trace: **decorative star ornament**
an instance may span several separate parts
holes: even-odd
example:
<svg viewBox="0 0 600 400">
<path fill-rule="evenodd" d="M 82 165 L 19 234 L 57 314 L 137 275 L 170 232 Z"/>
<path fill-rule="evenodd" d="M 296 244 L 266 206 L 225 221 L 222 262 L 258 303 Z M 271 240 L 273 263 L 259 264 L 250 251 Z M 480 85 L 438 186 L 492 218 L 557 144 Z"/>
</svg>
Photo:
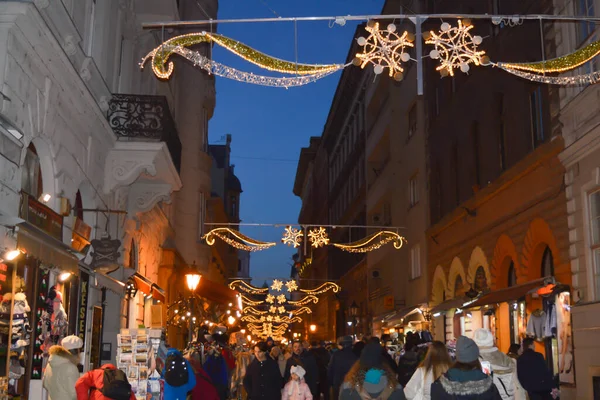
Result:
<svg viewBox="0 0 600 400">
<path fill-rule="evenodd" d="M 277 300 L 279 304 L 284 304 L 287 300 L 286 296 L 283 294 L 279 294 L 281 295 L 277 296 Z"/>
<path fill-rule="evenodd" d="M 277 279 L 275 279 L 272 284 L 271 287 L 272 290 L 277 291 L 281 291 L 281 290 L 283 286 L 283 282 Z"/>
<path fill-rule="evenodd" d="M 273 318 L 275 322 L 281 322 L 281 317 L 278 315 L 277 315 Z"/>
<path fill-rule="evenodd" d="M 368 64 L 374 64 L 374 74 L 379 75 L 387 68 L 389 76 L 399 81 L 403 79 L 404 69 L 401 64 L 407 62 L 412 58 L 405 50 L 409 47 L 414 47 L 414 36 L 406 31 L 400 35 L 396 31 L 396 26 L 392 23 L 388 25 L 386 29 L 379 29 L 379 22 L 369 21 L 365 29 L 369 34 L 368 38 L 360 37 L 357 40 L 358 44 L 363 48 L 361 53 L 357 53 L 353 63 L 363 68 Z"/>
<path fill-rule="evenodd" d="M 454 69 L 459 69 L 464 73 L 468 73 L 471 63 L 477 66 L 488 64 L 489 60 L 484 51 L 477 50 L 477 46 L 481 44 L 483 40 L 481 36 L 473 36 L 470 32 L 473 27 L 468 20 L 463 21 L 458 20 L 458 26 L 453 27 L 447 22 L 442 23 L 439 32 L 435 32 L 431 31 L 425 35 L 426 40 L 425 44 L 431 44 L 435 48 L 429 52 L 430 58 L 439 60 L 439 66 L 435 69 L 440 72 L 442 76 L 454 76 Z"/>
<path fill-rule="evenodd" d="M 291 280 L 287 282 L 286 282 L 285 286 L 287 287 L 288 292 L 290 292 L 290 293 L 298 289 L 298 286 L 295 280 Z"/>
<path fill-rule="evenodd" d="M 284 235 L 281 240 L 285 244 L 289 246 L 293 246 L 295 248 L 299 247 L 302 241 L 303 233 L 301 229 L 296 229 L 291 226 L 287 226 L 284 231 Z"/>
<path fill-rule="evenodd" d="M 280 306 L 278 309 L 279 313 L 283 314 L 284 312 L 285 314 L 286 310 L 284 306 Z"/>
<path fill-rule="evenodd" d="M 329 239 L 326 232 L 325 228 L 321 227 L 320 227 L 309 231 L 308 236 L 312 247 L 317 248 L 327 245 L 329 243 Z"/>
<path fill-rule="evenodd" d="M 268 303 L 273 304 L 275 300 L 275 297 L 273 295 L 269 294 L 266 297 L 265 301 Z"/>
<path fill-rule="evenodd" d="M 269 311 L 271 313 L 276 313 L 277 311 L 277 307 L 273 306 L 270 306 Z"/>
<path fill-rule="evenodd" d="M 266 320 L 270 322 L 273 321 L 273 317 L 272 315 L 268 315 L 266 318 Z"/>
</svg>

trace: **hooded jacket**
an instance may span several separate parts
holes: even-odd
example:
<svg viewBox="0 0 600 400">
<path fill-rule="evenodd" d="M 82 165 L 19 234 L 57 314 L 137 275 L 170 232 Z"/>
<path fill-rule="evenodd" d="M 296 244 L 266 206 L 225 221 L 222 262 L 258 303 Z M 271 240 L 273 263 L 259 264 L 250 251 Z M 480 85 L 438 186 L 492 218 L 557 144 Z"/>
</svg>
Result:
<svg viewBox="0 0 600 400">
<path fill-rule="evenodd" d="M 282 391 L 282 400 L 313 400 L 313 397 L 311 393 L 310 389 L 303 379 L 297 380 L 299 381 L 290 380 L 285 386 Z"/>
<path fill-rule="evenodd" d="M 480 347 L 480 359 L 484 361 L 488 361 L 491 365 L 493 381 L 503 400 L 521 400 L 525 399 L 525 392 L 518 380 L 516 366 L 516 361 L 507 355 L 501 352 L 496 348 L 494 347 L 488 350 Z"/>
<path fill-rule="evenodd" d="M 164 387 L 164 400 L 186 400 L 188 392 L 192 391 L 196 385 L 196 381 L 195 372 L 188 360 L 184 359 L 184 361 L 187 365 L 188 377 L 187 383 L 180 386 L 172 386 L 165 378 Z M 167 357 L 177 355 L 183 357 L 179 351 L 179 350 L 171 348 L 167 352 Z M 162 372 L 162 376 L 166 376 L 166 368 L 164 368 Z"/>
<path fill-rule="evenodd" d="M 49 350 L 50 357 L 43 376 L 43 387 L 48 391 L 48 395 L 49 400 L 73 400 L 77 399 L 77 394 L 75 390 L 76 383 L 79 378 L 79 374 L 77 366 L 77 357 L 71 354 L 68 350 L 63 347 L 58 345 L 53 345 Z"/>
<path fill-rule="evenodd" d="M 406 400 L 402 386 L 398 383 L 395 387 L 391 385 L 387 377 L 383 375 L 377 384 L 367 384 L 366 382 L 358 383 L 353 387 L 351 382 L 348 381 L 344 382 L 340 388 L 339 400 Z"/>
<path fill-rule="evenodd" d="M 455 400 L 501 400 L 501 396 L 493 382 L 493 379 L 478 369 L 467 371 L 451 368 L 447 373 L 441 376 L 431 386 L 431 399 L 440 400 L 450 399 Z"/>
<path fill-rule="evenodd" d="M 78 379 L 75 385 L 75 389 L 77 394 L 77 400 L 111 400 L 102 395 L 101 391 L 95 389 L 102 389 L 104 384 L 104 369 L 117 369 L 113 364 L 106 364 L 99 368 L 88 372 L 87 372 Z M 135 394 L 132 392 L 130 400 L 135 400 Z"/>
</svg>

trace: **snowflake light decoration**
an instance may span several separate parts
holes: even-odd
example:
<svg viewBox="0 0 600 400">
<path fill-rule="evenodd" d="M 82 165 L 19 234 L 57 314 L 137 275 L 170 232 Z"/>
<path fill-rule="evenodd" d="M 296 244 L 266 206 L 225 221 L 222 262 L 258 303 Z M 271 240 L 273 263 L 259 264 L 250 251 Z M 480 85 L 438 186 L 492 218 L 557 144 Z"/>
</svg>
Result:
<svg viewBox="0 0 600 400">
<path fill-rule="evenodd" d="M 277 291 L 281 291 L 281 290 L 283 286 L 283 282 L 277 279 L 275 279 L 272 284 L 271 287 L 272 290 Z"/>
<path fill-rule="evenodd" d="M 298 286 L 295 280 L 291 280 L 291 281 L 286 282 L 285 286 L 287 287 L 288 292 L 290 292 L 290 293 L 298 289 Z"/>
<path fill-rule="evenodd" d="M 285 314 L 286 310 L 284 306 L 280 306 L 278 309 L 279 313 L 283 314 L 284 312 Z"/>
<path fill-rule="evenodd" d="M 270 294 L 269 293 L 266 297 L 265 301 L 270 304 L 273 304 L 275 300 L 275 296 L 274 296 Z"/>
<path fill-rule="evenodd" d="M 282 243 L 293 246 L 295 248 L 299 247 L 301 242 L 304 235 L 301 229 L 297 229 L 290 226 L 286 226 L 283 238 L 281 239 Z"/>
<path fill-rule="evenodd" d="M 281 295 L 277 296 L 277 300 L 279 304 L 284 304 L 287 300 L 286 296 L 283 294 L 279 294 Z"/>
<path fill-rule="evenodd" d="M 281 322 L 281 317 L 279 315 L 275 315 L 277 316 L 273 317 L 274 322 Z"/>
<path fill-rule="evenodd" d="M 276 313 L 277 311 L 277 307 L 273 306 L 270 306 L 269 311 L 271 313 Z"/>
<path fill-rule="evenodd" d="M 272 315 L 268 315 L 266 318 L 267 321 L 269 322 L 273 321 L 273 317 Z"/>
<path fill-rule="evenodd" d="M 439 59 L 440 65 L 435 69 L 440 72 L 442 76 L 454 76 L 454 70 L 459 68 L 464 73 L 468 73 L 470 68 L 469 64 L 480 65 L 489 63 L 489 59 L 485 56 L 485 51 L 478 51 L 476 47 L 482 43 L 482 37 L 477 35 L 473 36 L 470 31 L 473 27 L 470 22 L 458 20 L 458 27 L 452 27 L 449 23 L 443 22 L 438 33 L 431 31 L 425 36 L 426 40 L 426 44 L 432 44 L 435 48 L 428 53 L 432 59 Z"/>
<path fill-rule="evenodd" d="M 388 25 L 386 29 L 379 30 L 379 22 L 369 21 L 365 29 L 369 34 L 368 38 L 360 37 L 357 40 L 358 44 L 363 47 L 362 53 L 357 53 L 353 63 L 363 68 L 370 63 L 374 65 L 374 73 L 378 75 L 382 73 L 386 67 L 389 71 L 389 76 L 397 80 L 402 80 L 404 69 L 401 63 L 410 61 L 410 55 L 404 50 L 408 47 L 414 47 L 414 35 L 405 31 L 401 35 L 396 32 L 396 27 L 393 23 Z"/>
<path fill-rule="evenodd" d="M 308 236 L 312 247 L 317 248 L 327 245 L 329 243 L 329 239 L 326 232 L 325 228 L 321 227 L 320 227 L 309 231 Z"/>
</svg>

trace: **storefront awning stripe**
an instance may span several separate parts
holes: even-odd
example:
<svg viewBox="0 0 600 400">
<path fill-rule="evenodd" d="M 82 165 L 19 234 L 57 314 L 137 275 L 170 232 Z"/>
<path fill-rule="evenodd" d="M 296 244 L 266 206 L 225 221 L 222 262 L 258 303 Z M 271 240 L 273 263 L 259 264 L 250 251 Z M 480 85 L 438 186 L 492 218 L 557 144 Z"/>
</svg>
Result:
<svg viewBox="0 0 600 400">
<path fill-rule="evenodd" d="M 231 303 L 233 308 L 237 308 L 238 304 L 237 296 L 238 292 L 224 285 L 219 284 L 204 277 L 202 277 L 196 290 L 196 294 L 210 301 L 220 304 L 227 304 Z"/>
<path fill-rule="evenodd" d="M 27 223 L 23 223 L 18 226 L 17 243 L 18 248 L 24 251 L 29 255 L 39 259 L 44 265 L 53 266 L 64 272 L 69 272 L 73 274 L 78 274 L 78 261 L 77 257 L 69 252 L 69 247 L 58 240 L 44 233 L 35 227 Z"/>
<path fill-rule="evenodd" d="M 134 280 L 136 285 L 137 289 L 146 295 L 150 295 L 157 300 L 163 302 L 166 300 L 166 294 L 164 290 L 150 280 L 144 276 L 136 272 L 129 278 Z"/>
<path fill-rule="evenodd" d="M 420 309 L 421 304 L 417 304 L 410 307 L 406 307 L 402 309 L 397 311 L 396 313 L 393 317 L 389 319 L 388 324 L 389 325 L 394 325 L 401 324 L 405 318 L 412 316 L 414 313 L 421 315 L 418 310 Z"/>
<path fill-rule="evenodd" d="M 164 290 L 159 287 L 155 284 L 152 287 L 152 295 L 155 300 L 156 298 L 156 300 L 164 303 L 166 299 L 166 294 Z"/>
<path fill-rule="evenodd" d="M 125 284 L 122 282 L 103 273 L 95 272 L 94 274 L 95 282 L 96 286 L 104 287 L 120 296 L 124 296 L 125 292 Z"/>
<path fill-rule="evenodd" d="M 467 297 L 460 297 L 458 298 L 451 299 L 443 302 L 432 308 L 430 311 L 433 315 L 439 312 L 449 311 L 447 310 L 458 308 L 462 308 L 464 303 L 466 303 L 472 300 Z"/>
<path fill-rule="evenodd" d="M 552 278 L 543 278 L 535 280 L 523 284 L 497 290 L 483 295 L 471 304 L 468 305 L 468 308 L 472 308 L 510 301 L 515 301 L 544 286 L 546 281 Z"/>
</svg>

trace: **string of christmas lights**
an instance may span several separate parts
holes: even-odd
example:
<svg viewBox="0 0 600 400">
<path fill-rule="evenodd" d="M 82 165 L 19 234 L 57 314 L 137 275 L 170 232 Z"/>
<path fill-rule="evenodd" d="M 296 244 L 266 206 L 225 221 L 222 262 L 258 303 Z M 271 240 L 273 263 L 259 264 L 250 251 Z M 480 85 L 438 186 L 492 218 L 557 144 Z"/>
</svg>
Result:
<svg viewBox="0 0 600 400">
<path fill-rule="evenodd" d="M 264 250 L 276 245 L 274 242 L 264 242 L 253 239 L 234 229 L 223 227 L 219 228 L 215 228 L 204 235 L 202 237 L 210 247 L 215 244 L 215 237 L 217 237 L 233 247 L 247 251 L 257 251 Z M 239 242 L 230 238 L 227 234 L 229 234 L 236 238 Z"/>
<path fill-rule="evenodd" d="M 299 289 L 299 291 L 307 294 L 316 295 L 324 293 L 330 290 L 331 290 L 335 293 L 337 293 L 341 290 L 340 286 L 336 284 L 333 282 L 327 282 L 314 289 Z"/>
<path fill-rule="evenodd" d="M 256 295 L 257 294 L 267 294 L 268 292 L 268 288 L 260 288 L 253 286 L 242 280 L 235 280 L 231 282 L 230 281 L 229 287 L 230 289 L 235 290 L 241 290 L 247 293 Z"/>
<path fill-rule="evenodd" d="M 351 243 L 343 244 L 332 244 L 336 247 L 348 252 L 357 253 L 363 253 L 375 250 L 393 241 L 394 249 L 400 249 L 406 241 L 406 239 L 395 232 L 387 231 L 379 231 L 368 236 L 360 240 Z M 379 239 L 379 241 L 375 240 Z"/>
<path fill-rule="evenodd" d="M 571 76 L 552 76 L 542 75 L 510 69 L 503 66 L 498 66 L 507 72 L 519 77 L 532 81 L 541 83 L 566 86 L 583 86 L 600 82 L 600 71 L 595 71 L 591 73 Z"/>
<path fill-rule="evenodd" d="M 296 301 L 290 300 L 289 299 L 288 304 L 295 306 L 303 306 L 312 303 L 316 304 L 318 303 L 318 299 L 319 298 L 314 295 L 308 295 L 306 296 L 300 300 Z"/>
<path fill-rule="evenodd" d="M 247 297 L 242 294 L 241 297 L 243 304 L 246 304 L 250 306 L 257 306 L 265 303 L 263 302 L 265 301 L 259 301 L 253 300 Z"/>
</svg>

